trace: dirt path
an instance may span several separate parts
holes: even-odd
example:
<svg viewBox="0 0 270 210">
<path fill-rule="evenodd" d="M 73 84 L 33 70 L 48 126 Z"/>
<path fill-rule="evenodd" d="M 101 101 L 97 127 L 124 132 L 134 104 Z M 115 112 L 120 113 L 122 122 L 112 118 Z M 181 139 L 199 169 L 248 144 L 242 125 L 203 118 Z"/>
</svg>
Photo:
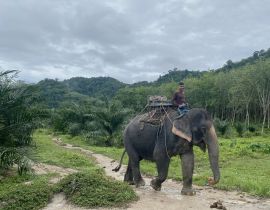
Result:
<svg viewBox="0 0 270 210">
<path fill-rule="evenodd" d="M 42 174 L 55 173 L 59 175 L 50 179 L 49 182 L 49 183 L 54 184 L 58 182 L 64 177 L 72 173 L 74 173 L 78 171 L 73 169 L 68 168 L 64 168 L 52 165 L 50 165 L 42 163 L 37 163 L 31 168 L 34 170 L 35 174 L 41 175 Z"/>
<path fill-rule="evenodd" d="M 127 209 L 131 210 L 144 209 L 167 209 L 165 210 L 183 209 L 210 210 L 210 205 L 219 200 L 220 200 L 227 209 L 237 210 L 242 209 L 249 210 L 264 209 L 270 210 L 270 199 L 261 199 L 250 196 L 244 193 L 223 191 L 214 189 L 211 187 L 204 187 L 194 186 L 197 194 L 194 196 L 182 196 L 180 192 L 182 187 L 182 183 L 170 180 L 167 180 L 163 183 L 162 190 L 158 192 L 154 191 L 150 186 L 151 178 L 145 177 L 146 186 L 139 188 L 134 188 L 134 189 L 140 198 L 138 202 L 131 203 Z M 119 163 L 103 155 L 97 154 L 79 147 L 74 147 L 69 144 L 64 144 L 58 139 L 53 139 L 54 142 L 68 149 L 78 149 L 83 153 L 95 158 L 97 162 L 105 171 L 107 175 L 113 177 L 118 180 L 123 180 L 126 167 L 122 167 L 118 173 L 111 171 Z M 84 208 L 75 207 L 67 203 L 67 202 L 62 194 L 57 194 L 45 210 L 58 209 L 79 210 Z"/>
</svg>

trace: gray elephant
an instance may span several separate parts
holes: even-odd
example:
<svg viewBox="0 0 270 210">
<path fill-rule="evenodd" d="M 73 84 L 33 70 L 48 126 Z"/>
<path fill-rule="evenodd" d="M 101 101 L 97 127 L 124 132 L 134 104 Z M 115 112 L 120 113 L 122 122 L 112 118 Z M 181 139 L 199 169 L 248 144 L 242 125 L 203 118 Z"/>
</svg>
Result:
<svg viewBox="0 0 270 210">
<path fill-rule="evenodd" d="M 217 138 L 211 117 L 205 109 L 191 109 L 187 114 L 180 118 L 179 118 L 176 110 L 172 109 L 165 111 L 165 116 L 161 126 L 154 126 L 148 123 L 143 123 L 142 120 L 146 114 L 136 116 L 127 126 L 124 132 L 124 142 L 125 150 L 123 154 L 119 166 L 114 170 L 116 171 L 120 169 L 123 157 L 126 151 L 129 158 L 127 169 L 123 180 L 138 187 L 145 185 L 145 183 L 140 172 L 140 161 L 143 159 L 155 161 L 157 166 L 158 176 L 150 182 L 154 190 L 161 190 L 161 185 L 167 178 L 169 163 L 172 156 L 180 155 L 182 168 L 183 182 L 183 187 L 181 191 L 182 195 L 194 195 L 195 191 L 192 187 L 192 180 L 194 165 L 194 158 L 193 145 L 198 146 L 205 152 L 207 146 L 209 156 L 210 164 L 213 173 L 213 177 L 208 180 L 210 185 L 218 182 L 220 178 L 219 163 L 218 164 L 219 154 L 219 150 Z"/>
</svg>

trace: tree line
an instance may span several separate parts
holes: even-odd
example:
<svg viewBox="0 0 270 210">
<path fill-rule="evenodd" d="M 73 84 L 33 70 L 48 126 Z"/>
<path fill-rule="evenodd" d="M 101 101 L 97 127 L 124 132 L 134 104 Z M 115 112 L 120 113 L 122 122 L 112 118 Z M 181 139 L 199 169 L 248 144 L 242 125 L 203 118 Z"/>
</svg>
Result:
<svg viewBox="0 0 270 210">
<path fill-rule="evenodd" d="M 229 121 L 233 124 L 236 122 L 244 122 L 245 127 L 249 127 L 250 123 L 257 124 L 261 124 L 261 132 L 263 133 L 265 127 L 269 128 L 270 114 L 270 59 L 260 59 L 253 64 L 249 64 L 237 69 L 226 72 L 220 72 L 216 73 L 215 71 L 205 73 L 199 78 L 190 78 L 186 80 L 187 89 L 189 101 L 193 106 L 206 108 L 215 118 Z"/>
</svg>

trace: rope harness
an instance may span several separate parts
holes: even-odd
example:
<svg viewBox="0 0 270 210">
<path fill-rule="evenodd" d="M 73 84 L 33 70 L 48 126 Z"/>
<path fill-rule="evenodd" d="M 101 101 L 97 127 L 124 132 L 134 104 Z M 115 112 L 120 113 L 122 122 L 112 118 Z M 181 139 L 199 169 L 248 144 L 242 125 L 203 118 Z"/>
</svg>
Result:
<svg viewBox="0 0 270 210">
<path fill-rule="evenodd" d="M 165 141 L 165 146 L 167 157 L 170 159 L 171 158 L 168 152 L 167 142 L 166 133 L 166 129 L 164 129 Z M 162 108 L 165 113 L 167 117 L 173 126 L 173 122 L 170 118 L 169 115 L 163 105 Z"/>
<path fill-rule="evenodd" d="M 154 112 L 149 115 L 147 119 L 141 119 L 146 116 L 142 115 L 139 119 L 140 122 L 149 124 L 153 126 L 157 126 L 159 127 L 157 131 L 156 140 L 157 143 L 159 137 L 162 132 L 163 128 L 164 130 L 164 143 L 167 156 L 169 159 L 171 158 L 168 151 L 167 138 L 167 133 L 165 127 L 165 119 L 167 118 L 171 124 L 172 126 L 172 133 L 177 136 L 182 138 L 190 142 L 192 141 L 191 137 L 187 135 L 183 132 L 175 127 L 174 124 L 174 123 L 165 107 L 162 103 L 160 106 L 158 106 L 156 107 L 161 109 L 158 111 L 163 111 L 164 114 L 162 114 L 156 119 L 155 120 L 153 115 L 163 113 L 161 112 L 157 113 L 156 114 L 157 110 L 153 110 Z M 183 116 L 177 116 L 173 119 L 175 120 L 180 118 Z M 140 113 L 144 113 L 142 112 L 147 108 L 147 104 L 145 107 Z M 143 129 L 143 128 L 144 127 L 140 128 Z"/>
</svg>

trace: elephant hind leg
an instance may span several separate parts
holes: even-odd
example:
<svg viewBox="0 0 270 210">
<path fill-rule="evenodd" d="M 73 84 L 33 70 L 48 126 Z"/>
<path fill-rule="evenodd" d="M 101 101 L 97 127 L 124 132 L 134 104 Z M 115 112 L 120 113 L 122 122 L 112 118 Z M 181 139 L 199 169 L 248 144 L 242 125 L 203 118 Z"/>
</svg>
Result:
<svg viewBox="0 0 270 210">
<path fill-rule="evenodd" d="M 142 177 L 140 171 L 140 162 L 141 158 L 138 156 L 137 152 L 133 148 L 129 146 L 130 147 L 126 147 L 126 150 L 128 154 L 129 158 L 129 163 L 128 165 L 130 166 L 132 173 L 134 182 L 136 186 L 137 187 L 144 186 L 145 184 L 145 182 Z"/>
<path fill-rule="evenodd" d="M 132 166 L 130 165 L 132 165 L 130 160 L 129 160 L 126 172 L 124 177 L 124 181 L 131 185 L 134 185 L 135 183 L 136 187 L 143 186 L 145 185 L 145 181 L 142 178 L 140 172 L 139 173 L 138 178 L 136 179 L 134 178 Z"/>
<path fill-rule="evenodd" d="M 168 170 L 170 161 L 170 159 L 166 157 L 163 157 L 159 159 L 156 159 L 156 163 L 158 172 L 158 176 L 150 182 L 152 188 L 157 191 L 160 191 L 162 183 L 166 180 L 168 174 Z"/>
<path fill-rule="evenodd" d="M 131 185 L 134 185 L 133 175 L 131 165 L 130 160 L 129 160 L 126 172 L 124 177 L 124 181 Z"/>
<path fill-rule="evenodd" d="M 134 180 L 134 182 L 136 187 L 144 186 L 145 184 L 145 182 L 142 177 L 140 171 L 140 163 L 139 159 L 137 159 L 132 161 L 131 162 L 132 172 Z"/>
</svg>

